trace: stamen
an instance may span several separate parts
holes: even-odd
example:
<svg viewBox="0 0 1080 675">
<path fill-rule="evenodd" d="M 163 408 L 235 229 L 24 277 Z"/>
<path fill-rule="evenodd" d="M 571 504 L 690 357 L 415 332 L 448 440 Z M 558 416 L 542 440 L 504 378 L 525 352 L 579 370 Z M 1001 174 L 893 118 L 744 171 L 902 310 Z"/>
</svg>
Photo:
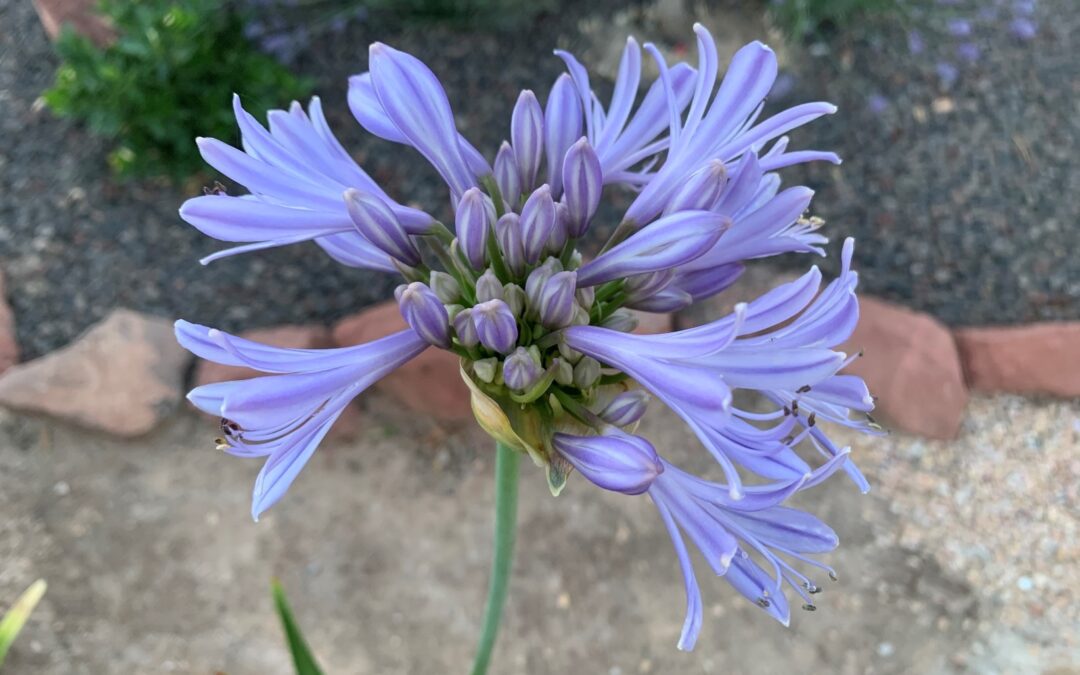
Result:
<svg viewBox="0 0 1080 675">
<path fill-rule="evenodd" d="M 816 421 L 816 412 L 811 412 L 810 416 L 808 418 L 807 422 L 808 426 L 812 427 L 815 425 Z"/>
<path fill-rule="evenodd" d="M 795 391 L 797 392 L 795 393 L 803 394 L 811 391 L 811 386 L 807 384 L 808 385 L 804 385 Z"/>
<path fill-rule="evenodd" d="M 815 605 L 807 603 L 807 604 L 802 605 L 802 610 L 813 612 L 811 611 L 816 611 L 817 607 Z"/>
</svg>

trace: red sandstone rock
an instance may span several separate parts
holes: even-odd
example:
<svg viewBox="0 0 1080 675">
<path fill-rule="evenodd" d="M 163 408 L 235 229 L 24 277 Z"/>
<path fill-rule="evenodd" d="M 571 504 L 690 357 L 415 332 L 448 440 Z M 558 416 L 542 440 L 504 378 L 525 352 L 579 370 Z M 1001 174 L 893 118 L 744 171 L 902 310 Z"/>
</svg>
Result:
<svg viewBox="0 0 1080 675">
<path fill-rule="evenodd" d="M 50 415 L 86 427 L 125 437 L 139 436 L 153 429 L 176 408 L 179 401 L 189 354 L 176 343 L 171 322 L 119 308 L 65 348 L 40 358 L 12 367 L 0 377 L 0 405 L 28 412 Z"/>
<path fill-rule="evenodd" d="M 411 409 L 447 421 L 472 419 L 469 392 L 460 378 L 458 357 L 450 352 L 430 347 L 420 355 L 374 385 L 391 394 Z M 388 302 L 373 307 L 338 323 L 333 330 L 333 340 L 339 347 L 365 343 L 404 329 L 407 325 L 401 316 L 396 303 Z"/>
<path fill-rule="evenodd" d="M 287 325 L 253 330 L 242 333 L 239 337 L 277 347 L 303 349 L 329 348 L 333 344 L 329 329 L 323 326 Z M 223 381 L 246 379 L 265 374 L 246 367 L 224 365 L 200 359 L 197 364 L 193 380 L 193 387 Z"/>
<path fill-rule="evenodd" d="M 859 323 L 851 339 L 840 349 L 850 354 L 862 350 L 865 356 L 856 360 L 846 371 L 863 377 L 877 400 L 875 415 L 891 426 L 926 437 L 944 439 L 953 438 L 959 432 L 968 398 L 957 347 L 949 330 L 932 317 L 873 298 L 862 296 L 860 300 L 861 314 Z"/>
<path fill-rule="evenodd" d="M 955 332 L 968 384 L 972 389 L 990 392 L 1006 392 L 1047 394 L 1064 397 L 1080 396 L 1080 322 L 1057 322 L 1015 327 L 959 329 Z"/>
<path fill-rule="evenodd" d="M 20 352 L 16 337 L 14 318 L 12 311 L 6 300 L 4 275 L 0 271 L 0 373 L 4 372 L 9 368 L 19 362 Z"/>
<path fill-rule="evenodd" d="M 116 33 L 105 18 L 96 13 L 97 0 L 33 0 L 33 5 L 46 32 L 51 40 L 56 40 L 65 24 L 71 25 L 76 32 L 88 38 L 99 46 L 105 46 L 115 39 Z"/>
</svg>

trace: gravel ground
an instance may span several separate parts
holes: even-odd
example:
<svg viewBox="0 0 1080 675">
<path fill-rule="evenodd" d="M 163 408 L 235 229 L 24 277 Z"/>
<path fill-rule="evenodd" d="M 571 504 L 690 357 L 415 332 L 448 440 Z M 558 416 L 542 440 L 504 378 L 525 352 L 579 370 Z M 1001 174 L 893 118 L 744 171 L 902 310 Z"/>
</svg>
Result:
<svg viewBox="0 0 1080 675">
<path fill-rule="evenodd" d="M 798 132 L 799 145 L 838 150 L 846 162 L 840 167 L 815 166 L 789 175 L 818 189 L 814 211 L 829 220 L 837 242 L 849 233 L 858 238 L 863 290 L 930 312 L 951 325 L 1011 324 L 1035 320 L 1080 318 L 1080 231 L 1075 222 L 1080 209 L 1080 172 L 1076 165 L 1080 128 L 1077 104 L 1080 76 L 1075 57 L 1080 29 L 1080 6 L 1073 0 L 1039 0 L 1035 11 L 1040 33 L 1033 42 L 1022 42 L 1008 35 L 1009 3 L 960 0 L 925 4 L 928 14 L 912 24 L 921 28 L 926 48 L 922 54 L 910 54 L 905 26 L 894 20 L 865 21 L 794 59 L 796 86 L 781 102 L 824 99 L 840 105 L 840 113 Z M 947 20 L 956 17 L 970 18 L 974 26 L 971 41 L 982 50 L 978 63 L 959 67 L 959 78 L 950 89 L 934 72 L 937 61 L 962 62 L 954 52 L 970 38 L 953 38 L 946 30 Z M 994 20 L 977 18 L 979 9 L 998 13 Z"/>
<path fill-rule="evenodd" d="M 473 650 L 489 565 L 492 491 L 490 441 L 472 425 L 450 430 L 416 418 L 377 393 L 365 397 L 363 433 L 355 444 L 321 447 L 285 499 L 254 525 L 247 514 L 250 489 L 258 465 L 212 451 L 213 422 L 185 413 L 140 442 L 115 441 L 60 425 L 0 413 L 0 607 L 39 576 L 48 579 L 49 591 L 10 655 L 11 675 L 145 673 L 291 673 L 267 592 L 270 576 L 281 576 L 307 634 L 327 673 L 461 673 Z M 826 584 L 815 613 L 795 612 L 790 630 L 782 628 L 698 566 L 707 616 L 696 651 L 688 655 L 674 649 L 684 611 L 683 590 L 669 539 L 648 500 L 606 493 L 577 478 L 558 499 L 551 498 L 538 471 L 523 464 L 518 557 L 493 672 L 514 674 L 787 673 L 798 675 L 1071 673 L 1080 656 L 1076 590 L 1080 585 L 1077 500 L 1080 403 L 977 397 L 961 438 L 954 443 L 924 442 L 898 433 L 880 441 L 858 438 L 854 454 L 874 487 L 864 496 L 840 476 L 799 500 L 837 529 L 842 547 L 828 557 L 840 581 Z M 694 471 L 716 471 L 679 419 L 657 407 L 648 414 L 641 430 L 676 461 Z"/>
</svg>

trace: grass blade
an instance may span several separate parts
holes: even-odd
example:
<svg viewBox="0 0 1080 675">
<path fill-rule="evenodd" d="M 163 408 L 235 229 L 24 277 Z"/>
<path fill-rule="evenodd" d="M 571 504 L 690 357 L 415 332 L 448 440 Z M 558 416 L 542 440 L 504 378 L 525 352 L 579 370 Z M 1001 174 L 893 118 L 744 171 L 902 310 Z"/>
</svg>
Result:
<svg viewBox="0 0 1080 675">
<path fill-rule="evenodd" d="M 293 657 L 297 675 L 322 675 L 306 641 L 303 637 L 286 599 L 284 591 L 279 581 L 275 579 L 272 583 L 272 592 L 276 608 L 283 625 L 290 651 Z"/>
<path fill-rule="evenodd" d="M 16 601 L 9 611 L 0 620 L 0 665 L 1 667 L 10 647 L 28 619 L 30 615 L 45 593 L 47 585 L 44 580 L 40 579 L 32 584 Z"/>
</svg>

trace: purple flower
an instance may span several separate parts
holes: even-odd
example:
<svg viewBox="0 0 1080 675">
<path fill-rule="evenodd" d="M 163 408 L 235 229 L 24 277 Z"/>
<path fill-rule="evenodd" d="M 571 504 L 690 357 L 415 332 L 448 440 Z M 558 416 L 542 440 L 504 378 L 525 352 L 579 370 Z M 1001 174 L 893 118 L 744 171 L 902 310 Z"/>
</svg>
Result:
<svg viewBox="0 0 1080 675">
<path fill-rule="evenodd" d="M 1028 41 L 1034 39 L 1037 34 L 1037 27 L 1035 23 L 1028 18 L 1018 17 L 1009 22 L 1009 31 L 1012 36 L 1020 40 Z"/>
<path fill-rule="evenodd" d="M 955 37 L 965 37 L 970 36 L 972 32 L 972 28 L 971 24 L 968 20 L 960 18 L 955 18 L 948 20 L 946 27 L 949 34 Z"/>
<path fill-rule="evenodd" d="M 923 53 L 925 50 L 925 42 L 921 33 L 916 30 L 910 30 L 907 35 L 907 41 L 909 52 L 913 55 L 917 55 Z"/>
<path fill-rule="evenodd" d="M 957 46 L 957 56 L 964 61 L 971 63 L 977 62 L 981 56 L 981 51 L 977 44 L 967 42 L 969 43 L 963 43 Z"/>
<path fill-rule="evenodd" d="M 220 446 L 236 455 L 267 457 L 252 500 L 256 516 L 280 498 L 351 398 L 431 345 L 458 357 L 478 421 L 493 437 L 532 457 L 555 494 L 576 471 L 600 487 L 625 494 L 648 494 L 669 532 L 685 578 L 688 608 L 679 647 L 691 649 L 701 628 L 701 597 L 689 558 L 687 541 L 738 591 L 785 625 L 790 617 L 787 595 L 793 589 L 808 605 L 817 587 L 794 563 L 824 567 L 808 557 L 837 545 L 831 530 L 811 515 L 782 506 L 785 499 L 843 469 L 862 491 L 869 484 L 829 434 L 837 425 L 871 435 L 882 432 L 868 416 L 874 403 L 863 380 L 842 371 L 855 358 L 838 351 L 859 321 L 850 240 L 844 244 L 840 277 L 825 285 L 817 268 L 704 326 L 658 335 L 634 335 L 634 310 L 672 312 L 729 288 L 755 259 L 789 253 L 825 254 L 822 221 L 808 214 L 813 192 L 802 186 L 781 188 L 780 170 L 798 163 L 840 160 L 831 152 L 788 149 L 787 132 L 835 109 L 828 103 L 799 104 L 760 121 L 765 95 L 776 87 L 776 57 L 760 42 L 739 49 L 721 81 L 717 48 L 705 28 L 697 25 L 698 65 L 667 64 L 653 45 L 644 45 L 660 71 L 639 102 L 642 49 L 632 37 L 624 48 L 611 98 L 606 107 L 590 88 L 588 72 L 571 54 L 556 52 L 566 65 L 543 109 L 530 91 L 521 92 L 493 167 L 457 130 L 447 96 L 433 72 L 414 57 L 381 44 L 371 46 L 370 71 L 349 79 L 348 103 L 355 117 L 371 134 L 420 151 L 442 177 L 455 216 L 444 224 L 393 199 L 356 165 L 328 129 L 319 102 L 270 113 L 266 129 L 234 102 L 242 150 L 208 138 L 197 141 L 208 162 L 251 192 L 245 196 L 205 195 L 185 202 L 181 216 L 210 236 L 241 245 L 208 258 L 311 240 L 342 263 L 398 275 L 406 281 L 394 292 L 409 329 L 363 346 L 326 350 L 277 349 L 183 322 L 176 324 L 179 342 L 203 358 L 271 373 L 266 377 L 199 387 L 189 395 L 198 408 L 222 416 Z M 723 484 L 696 478 L 663 460 L 649 441 L 632 433 L 652 395 L 681 417 L 722 469 Z M 614 232 L 590 261 L 576 245 L 598 215 L 605 185 L 637 194 L 620 218 L 592 232 Z M 738 389 L 755 392 L 762 405 L 746 410 L 732 394 Z"/>
<path fill-rule="evenodd" d="M 228 452 L 241 457 L 267 457 L 255 485 L 251 514 L 255 518 L 281 498 L 348 403 L 369 386 L 422 352 L 429 345 L 410 329 L 361 346 L 332 349 L 282 349 L 250 341 L 199 325 L 178 320 L 175 333 L 180 344 L 201 358 L 226 365 L 252 368 L 271 375 L 252 379 L 217 383 L 196 387 L 187 397 L 199 410 L 221 417 L 221 434 L 218 445 Z"/>
<path fill-rule="evenodd" d="M 946 62 L 938 62 L 935 66 L 936 73 L 943 87 L 947 89 L 953 87 L 959 76 L 959 70 L 953 65 Z"/>
</svg>

